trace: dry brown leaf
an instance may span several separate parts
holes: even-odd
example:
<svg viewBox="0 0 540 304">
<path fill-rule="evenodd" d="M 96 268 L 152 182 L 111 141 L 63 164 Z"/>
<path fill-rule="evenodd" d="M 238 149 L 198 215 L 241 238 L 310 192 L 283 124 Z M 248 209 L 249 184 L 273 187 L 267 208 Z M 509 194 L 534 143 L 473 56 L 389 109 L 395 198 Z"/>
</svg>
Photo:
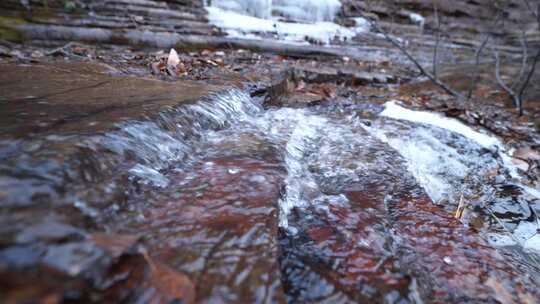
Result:
<svg viewBox="0 0 540 304">
<path fill-rule="evenodd" d="M 512 295 L 505 287 L 502 283 L 495 278 L 491 277 L 486 281 L 486 285 L 492 288 L 494 292 L 494 295 L 495 299 L 502 303 L 507 304 L 516 303 Z"/>
<path fill-rule="evenodd" d="M 135 245 L 139 239 L 139 236 L 127 235 L 113 234 L 99 233 L 95 233 L 90 236 L 91 240 L 100 247 L 113 256 L 116 257 L 120 256 Z"/>
<path fill-rule="evenodd" d="M 521 302 L 521 303 L 526 304 L 533 304 L 538 303 L 537 299 L 535 299 L 535 297 L 528 293 L 518 293 L 518 296 Z"/>
<path fill-rule="evenodd" d="M 523 171 L 528 171 L 530 166 L 529 165 L 525 160 L 518 158 L 512 158 L 512 163 L 519 169 Z"/>
<path fill-rule="evenodd" d="M 540 152 L 537 151 L 529 147 L 524 147 L 526 148 L 521 148 L 514 151 L 513 156 L 515 158 L 517 158 L 525 160 L 540 160 Z"/>
<path fill-rule="evenodd" d="M 144 257 L 151 269 L 152 278 L 150 283 L 159 293 L 160 300 L 155 298 L 156 302 L 167 303 L 176 300 L 180 300 L 184 303 L 190 304 L 195 302 L 196 294 L 194 284 L 186 275 L 182 274 L 162 263 L 153 260 L 144 249 L 142 253 Z"/>
</svg>

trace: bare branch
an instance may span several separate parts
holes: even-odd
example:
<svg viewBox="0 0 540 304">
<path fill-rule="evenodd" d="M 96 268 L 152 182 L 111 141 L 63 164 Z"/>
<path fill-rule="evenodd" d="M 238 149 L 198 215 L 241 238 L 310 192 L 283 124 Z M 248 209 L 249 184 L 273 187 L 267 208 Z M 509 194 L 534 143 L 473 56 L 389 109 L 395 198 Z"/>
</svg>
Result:
<svg viewBox="0 0 540 304">
<path fill-rule="evenodd" d="M 430 81 L 442 89 L 447 93 L 451 95 L 460 98 L 464 97 L 460 93 L 454 90 L 429 72 L 412 56 L 410 52 L 395 39 L 390 36 L 383 30 L 374 22 L 368 19 L 367 19 L 371 27 L 375 29 L 379 33 L 383 35 L 385 39 L 389 42 L 406 56 L 408 60 L 412 62 L 416 67 L 422 75 L 426 76 Z"/>
<path fill-rule="evenodd" d="M 499 51 L 493 50 L 493 55 L 494 53 L 496 67 L 495 68 L 495 73 L 496 79 L 501 88 L 511 97 L 515 106 L 520 107 L 521 107 L 521 103 L 518 97 L 514 91 L 509 87 L 505 84 L 501 77 L 500 70 L 500 58 L 498 52 Z"/>
<path fill-rule="evenodd" d="M 490 35 L 486 35 L 486 36 L 477 50 L 475 56 L 475 75 L 474 80 L 467 94 L 467 99 L 470 100 L 472 96 L 473 91 L 475 88 L 479 80 L 479 71 L 480 57 L 483 51 L 490 39 Z"/>
<path fill-rule="evenodd" d="M 528 86 L 530 81 L 531 80 L 536 68 L 538 61 L 540 61 L 540 48 L 538 48 L 537 52 L 533 60 L 532 65 L 526 78 L 519 92 L 518 97 L 522 104 L 522 102 L 523 94 Z M 520 105 L 520 115 L 523 112 L 522 105 Z"/>
<path fill-rule="evenodd" d="M 434 14 L 437 25 L 436 34 L 436 41 L 434 49 L 433 60 L 432 67 L 433 65 L 433 75 L 436 79 L 438 76 L 437 70 L 438 64 L 438 51 L 441 35 L 441 23 L 439 17 L 437 5 L 434 1 L 433 9 L 434 7 Z"/>
<path fill-rule="evenodd" d="M 533 15 L 537 20 L 540 25 L 540 4 L 538 4 L 538 8 L 537 6 L 536 10 L 532 8 L 529 1 L 527 0 L 523 0 L 527 8 Z"/>
<path fill-rule="evenodd" d="M 367 17 L 366 20 L 375 31 L 383 35 L 383 37 L 395 47 L 402 53 L 403 53 L 410 62 L 414 64 L 421 74 L 425 76 L 433 83 L 447 93 L 458 98 L 462 99 L 464 95 L 454 90 L 446 84 L 438 79 L 437 77 L 426 70 L 412 55 L 400 42 L 393 38 L 385 31 L 379 27 L 377 23 Z M 353 3 L 354 7 L 358 8 L 358 5 Z"/>
<path fill-rule="evenodd" d="M 528 54 L 528 44 L 524 27 L 522 27 L 520 40 L 522 47 L 522 61 L 519 75 L 516 81 L 512 86 L 512 89 L 515 90 L 518 88 L 524 79 L 527 68 Z"/>
</svg>

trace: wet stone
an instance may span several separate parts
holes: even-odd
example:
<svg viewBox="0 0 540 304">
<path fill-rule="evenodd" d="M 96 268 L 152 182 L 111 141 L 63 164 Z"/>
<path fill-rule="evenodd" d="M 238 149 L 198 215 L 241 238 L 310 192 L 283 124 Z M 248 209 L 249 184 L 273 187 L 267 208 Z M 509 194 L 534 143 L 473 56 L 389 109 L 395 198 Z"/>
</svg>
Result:
<svg viewBox="0 0 540 304">
<path fill-rule="evenodd" d="M 28 227 L 18 234 L 16 238 L 16 243 L 30 243 L 38 241 L 48 241 L 53 242 L 58 241 L 65 240 L 69 238 L 81 238 L 85 235 L 83 231 L 72 226 L 68 225 L 49 219 Z"/>
<path fill-rule="evenodd" d="M 277 203 L 280 193 L 281 184 L 285 173 L 278 157 L 262 148 L 262 153 L 252 153 L 250 157 L 242 156 L 247 147 L 238 145 L 237 155 L 204 158 L 188 166 L 184 166 L 166 176 L 171 180 L 167 190 L 171 193 L 169 198 L 161 197 L 152 200 L 137 212 L 143 215 L 137 223 L 126 222 L 120 222 L 119 230 L 127 225 L 127 232 L 143 235 L 153 257 L 184 273 L 196 286 L 198 302 L 283 302 L 283 292 L 281 286 L 278 258 L 277 227 Z M 230 150 L 222 150 L 227 154 L 235 154 Z"/>
</svg>

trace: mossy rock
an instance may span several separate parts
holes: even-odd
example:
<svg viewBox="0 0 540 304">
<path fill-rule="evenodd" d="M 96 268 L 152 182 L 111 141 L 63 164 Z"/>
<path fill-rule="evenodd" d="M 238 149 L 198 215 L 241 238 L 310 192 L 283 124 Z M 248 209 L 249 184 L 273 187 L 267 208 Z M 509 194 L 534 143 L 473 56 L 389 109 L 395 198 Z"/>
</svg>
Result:
<svg viewBox="0 0 540 304">
<path fill-rule="evenodd" d="M 26 23 L 26 22 L 23 18 L 11 17 L 0 16 L 0 39 L 13 42 L 21 42 L 24 40 L 24 36 L 22 32 L 17 27 Z"/>
</svg>

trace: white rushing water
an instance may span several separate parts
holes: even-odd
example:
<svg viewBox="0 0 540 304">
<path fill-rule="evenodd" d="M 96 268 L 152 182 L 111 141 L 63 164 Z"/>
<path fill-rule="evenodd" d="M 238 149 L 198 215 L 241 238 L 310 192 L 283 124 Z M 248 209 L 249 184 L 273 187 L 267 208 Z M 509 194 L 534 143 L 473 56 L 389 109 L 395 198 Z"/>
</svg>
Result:
<svg viewBox="0 0 540 304">
<path fill-rule="evenodd" d="M 346 28 L 333 22 L 341 7 L 339 0 L 297 0 L 293 1 L 277 0 L 213 0 L 207 3 L 208 16 L 210 23 L 222 29 L 231 37 L 240 38 L 259 39 L 268 37 L 291 42 L 304 43 L 311 41 L 319 43 L 328 44 L 334 39 L 349 39 L 360 33 L 370 31 L 367 22 L 363 22 L 359 19 L 358 26 L 354 28 Z"/>
<path fill-rule="evenodd" d="M 503 231 L 494 231 L 486 237 L 495 245 L 519 244 L 526 249 L 540 251 L 540 244 L 537 232 L 538 224 L 530 206 L 540 201 L 539 190 L 521 185 L 516 170 L 509 162 L 504 144 L 494 136 L 474 130 L 458 121 L 434 113 L 409 110 L 394 101 L 387 103 L 378 118 L 367 121 L 358 118 L 354 111 L 342 111 L 318 112 L 311 109 L 299 109 L 285 108 L 264 110 L 246 94 L 232 89 L 192 105 L 184 106 L 167 114 L 158 122 L 137 123 L 123 126 L 120 133 L 110 136 L 109 149 L 118 153 L 130 153 L 140 162 L 129 171 L 132 176 L 159 187 L 166 187 L 169 180 L 159 172 L 172 162 L 187 162 L 199 154 L 210 153 L 196 148 L 198 143 L 206 142 L 206 147 L 212 147 L 212 142 L 237 136 L 241 143 L 241 137 L 247 133 L 253 134 L 281 152 L 288 175 L 285 180 L 284 195 L 279 202 L 280 208 L 279 221 L 282 228 L 289 229 L 288 216 L 293 208 L 309 206 L 326 209 L 329 202 L 348 202 L 340 190 L 345 186 L 379 174 L 401 175 L 396 154 L 402 157 L 409 171 L 435 203 L 449 207 L 452 213 L 462 197 L 479 201 L 482 207 L 500 215 Z M 507 214 L 513 214 L 507 219 L 503 218 Z M 219 130 L 226 130 L 225 136 Z"/>
</svg>

